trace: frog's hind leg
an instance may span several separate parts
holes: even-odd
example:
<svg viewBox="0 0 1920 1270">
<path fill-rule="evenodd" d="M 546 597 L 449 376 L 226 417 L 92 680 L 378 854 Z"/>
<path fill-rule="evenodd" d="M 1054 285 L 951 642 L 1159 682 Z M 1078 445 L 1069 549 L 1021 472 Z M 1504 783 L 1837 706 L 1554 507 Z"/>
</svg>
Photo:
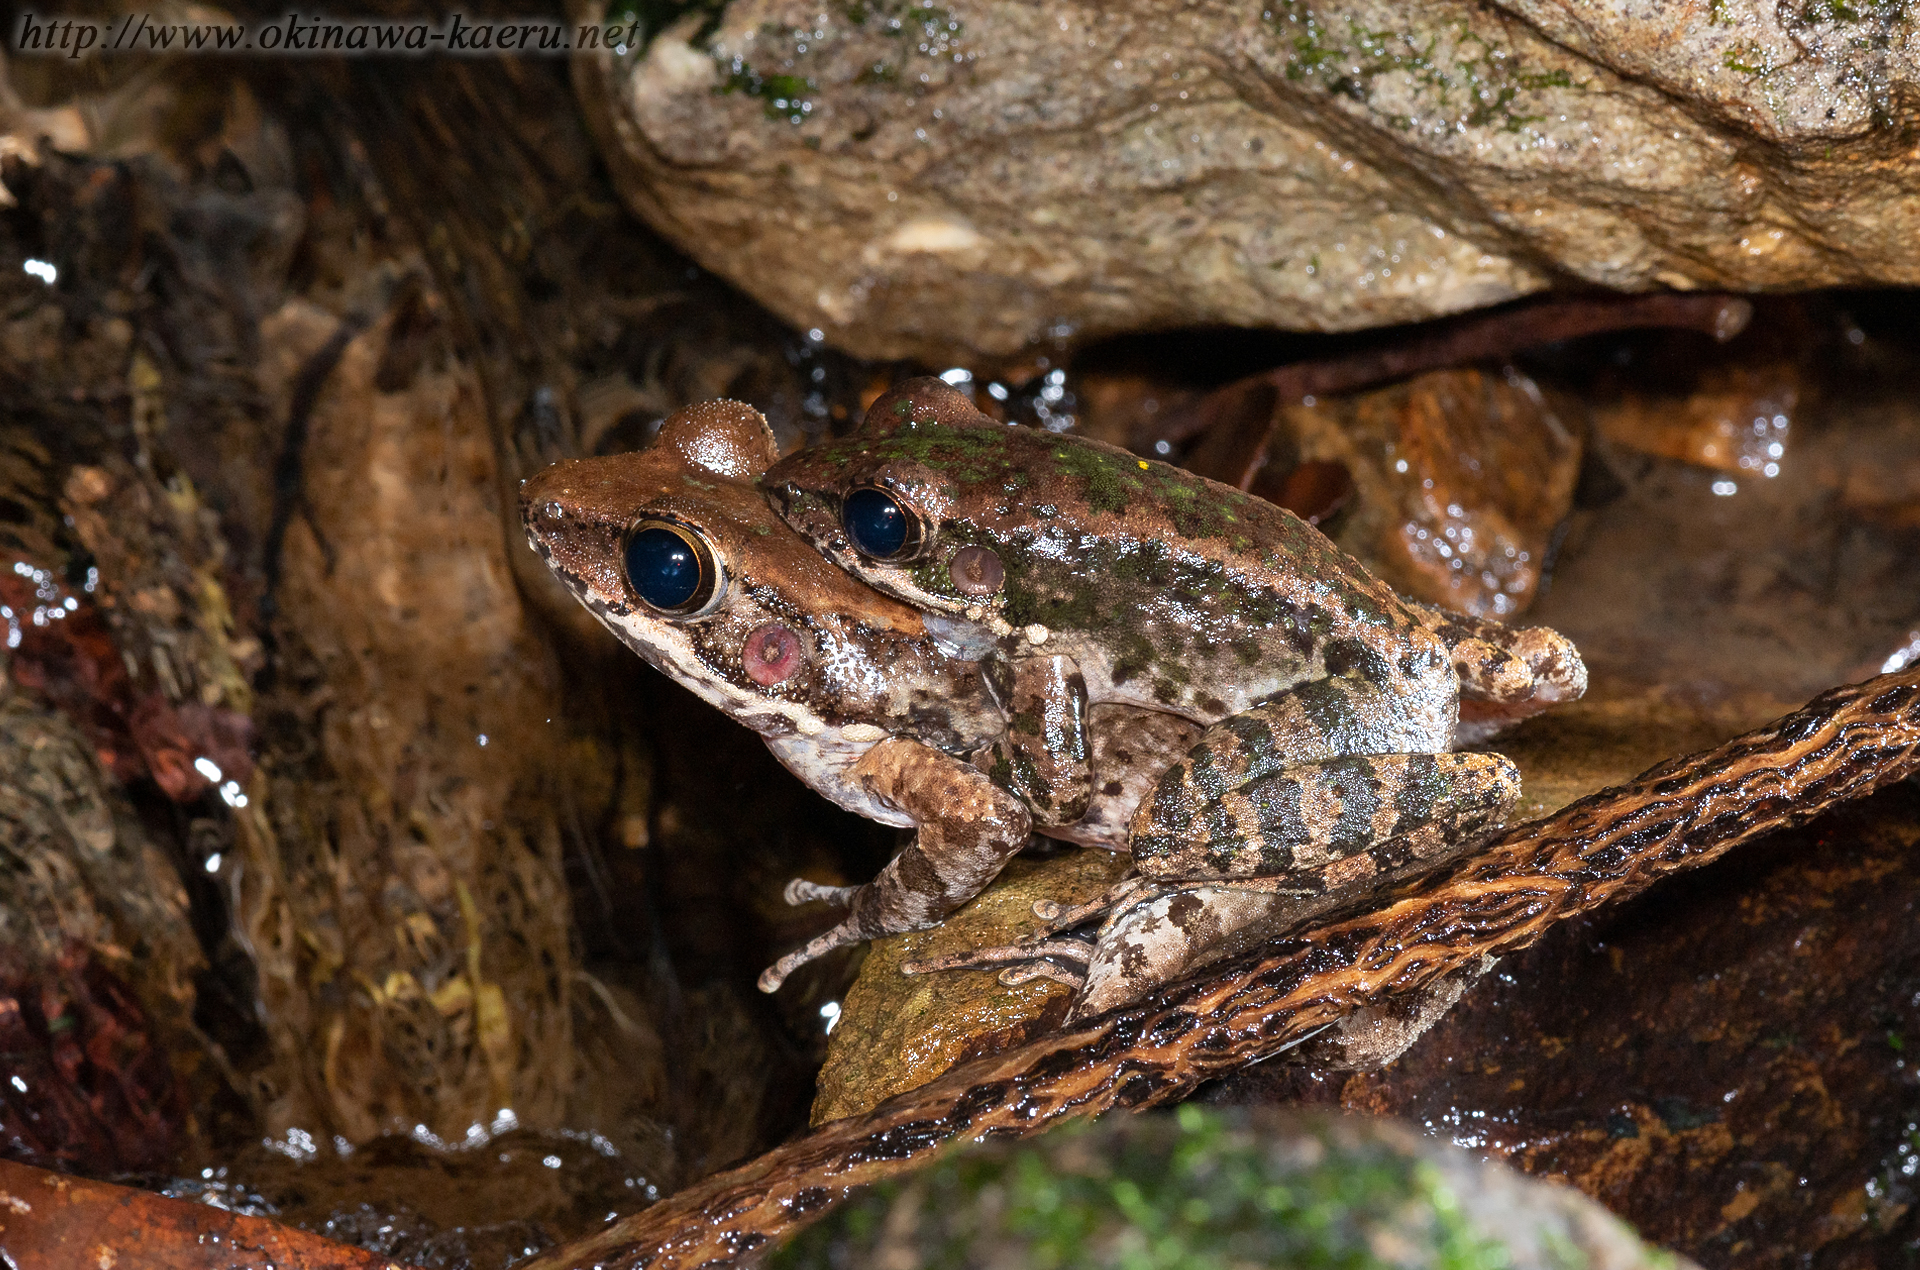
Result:
<svg viewBox="0 0 1920 1270">
<path fill-rule="evenodd" d="M 1518 771 L 1504 756 L 1484 753 L 1349 754 L 1295 764 L 1220 791 L 1198 807 L 1184 795 L 1193 784 L 1172 771 L 1132 821 L 1132 849 L 1137 870 L 1153 878 L 1216 879 L 1284 876 L 1329 892 L 1356 890 L 1433 868 L 1501 825 L 1521 789 Z"/>
<path fill-rule="evenodd" d="M 1443 665 L 1422 679 L 1399 685 L 1408 691 L 1397 692 L 1359 677 L 1343 676 L 1302 683 L 1208 728 L 1181 760 L 1167 767 L 1136 808 L 1129 829 L 1130 848 L 1137 864 L 1181 854 L 1192 840 L 1226 836 L 1232 830 L 1221 800 L 1228 794 L 1317 761 L 1356 755 L 1383 755 L 1447 750 L 1453 727 L 1457 683 Z M 1140 870 L 1153 876 L 1169 876 L 1155 863 Z"/>
<path fill-rule="evenodd" d="M 1238 881 L 1164 884 L 1136 892 L 1113 910 L 1101 927 L 1081 985 L 1066 1019 L 1076 1021 L 1134 1001 L 1161 985 L 1285 932 L 1311 913 L 1312 896 L 1280 878 Z"/>
<path fill-rule="evenodd" d="M 802 882 L 789 885 L 788 895 L 848 902 L 847 919 L 762 972 L 758 985 L 763 992 L 774 992 L 792 971 L 836 948 L 885 935 L 929 928 L 982 890 L 1027 841 L 1032 823 L 1028 811 L 1017 799 L 994 786 L 984 773 L 960 760 L 916 742 L 895 738 L 875 744 L 854 766 L 851 775 L 874 797 L 912 816 L 918 829 L 915 839 L 872 880 L 845 897 L 843 889 Z"/>
</svg>

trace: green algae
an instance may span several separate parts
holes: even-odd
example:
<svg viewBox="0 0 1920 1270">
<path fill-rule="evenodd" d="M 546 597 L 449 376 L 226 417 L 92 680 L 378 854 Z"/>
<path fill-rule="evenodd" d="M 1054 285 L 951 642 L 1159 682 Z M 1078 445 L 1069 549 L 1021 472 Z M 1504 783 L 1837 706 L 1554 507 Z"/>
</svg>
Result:
<svg viewBox="0 0 1920 1270">
<path fill-rule="evenodd" d="M 1142 1270 L 1216 1270 L 1260 1266 L 1308 1270 L 1381 1270 L 1413 1263 L 1445 1270 L 1496 1270 L 1514 1263 L 1508 1247 L 1475 1231 L 1435 1164 L 1381 1143 L 1323 1130 L 1264 1137 L 1240 1118 L 1187 1103 L 1172 1113 L 1117 1117 L 1066 1126 L 1025 1142 L 961 1147 L 908 1178 L 871 1187 L 775 1250 L 768 1264 L 786 1268 L 896 1264 L 948 1268 L 1015 1264 L 1042 1270 L 1073 1266 Z M 1585 1257 L 1568 1247 L 1564 1266 L 1584 1266 Z"/>
<path fill-rule="evenodd" d="M 1281 37 L 1286 53 L 1285 77 L 1291 82 L 1318 85 L 1329 92 L 1372 107 L 1375 82 L 1385 76 L 1404 76 L 1430 107 L 1419 117 L 1390 112 L 1386 122 L 1403 132 L 1430 126 L 1518 132 L 1549 117 L 1548 108 L 1528 109 L 1536 95 L 1549 89 L 1585 89 L 1564 67 L 1538 71 L 1523 64 L 1517 49 L 1492 42 L 1462 21 L 1452 25 L 1445 40 L 1440 34 L 1412 35 L 1403 29 L 1369 27 L 1350 15 L 1342 39 L 1306 0 L 1280 0 L 1262 13 L 1265 21 Z"/>
<path fill-rule="evenodd" d="M 867 86 L 899 87 L 912 81 L 904 73 L 908 60 L 917 56 L 940 62 L 951 59 L 964 27 L 962 22 L 943 6 L 907 3 L 902 0 L 856 0 L 827 6 L 811 27 L 767 22 L 758 31 L 760 45 L 778 53 L 778 69 L 768 73 L 740 56 L 727 57 L 715 50 L 712 54 L 724 77 L 714 91 L 718 95 L 738 94 L 760 100 L 767 118 L 800 125 L 813 114 L 820 82 L 801 71 L 802 64 L 819 54 L 827 44 L 874 35 L 887 38 L 899 47 L 866 63 L 853 79 Z M 691 44 L 704 44 L 717 29 L 720 6 L 709 1 L 699 4 L 653 4 L 660 17 L 669 21 L 686 11 L 712 12 Z M 658 27 L 643 21 L 643 28 L 651 34 Z"/>
</svg>

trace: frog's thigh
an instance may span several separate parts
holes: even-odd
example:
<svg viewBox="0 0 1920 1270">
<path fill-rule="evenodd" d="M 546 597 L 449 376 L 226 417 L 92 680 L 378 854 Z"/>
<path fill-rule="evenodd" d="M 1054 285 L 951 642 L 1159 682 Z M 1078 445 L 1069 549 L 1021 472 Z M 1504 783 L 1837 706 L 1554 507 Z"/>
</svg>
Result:
<svg viewBox="0 0 1920 1270">
<path fill-rule="evenodd" d="M 772 993 L 792 970 L 838 947 L 881 936 L 928 928 L 981 891 L 1029 838 L 1031 819 L 1025 807 L 970 764 L 910 740 L 890 739 L 873 746 L 854 766 L 851 774 L 867 791 L 904 811 L 916 821 L 917 837 L 873 879 L 853 893 L 847 919 L 763 972 L 760 989 Z"/>
<path fill-rule="evenodd" d="M 1201 816 L 1216 809 L 1225 793 L 1305 762 L 1353 754 L 1384 754 L 1445 749 L 1451 741 L 1450 730 L 1438 736 L 1410 722 L 1401 702 L 1374 685 L 1348 676 L 1305 682 L 1210 727 L 1181 761 L 1167 768 L 1135 814 L 1131 830 L 1136 856 L 1143 836 L 1154 841 L 1183 839 L 1196 831 Z"/>
<path fill-rule="evenodd" d="M 1037 821 L 1047 826 L 1072 824 L 1084 816 L 1092 794 L 1087 693 L 1084 678 L 1075 659 L 1064 656 L 1029 656 L 995 659 L 985 668 L 1008 717 L 1007 735 L 995 744 L 995 775 L 1031 808 Z"/>
<path fill-rule="evenodd" d="M 1159 878 L 1221 878 L 1289 875 L 1327 892 L 1357 890 L 1431 866 L 1502 822 L 1521 789 L 1517 769 L 1501 755 L 1481 753 L 1350 755 L 1297 764 L 1226 790 L 1185 816 L 1171 833 L 1161 826 L 1172 820 L 1151 803 L 1135 815 L 1131 850 L 1140 873 Z"/>
</svg>

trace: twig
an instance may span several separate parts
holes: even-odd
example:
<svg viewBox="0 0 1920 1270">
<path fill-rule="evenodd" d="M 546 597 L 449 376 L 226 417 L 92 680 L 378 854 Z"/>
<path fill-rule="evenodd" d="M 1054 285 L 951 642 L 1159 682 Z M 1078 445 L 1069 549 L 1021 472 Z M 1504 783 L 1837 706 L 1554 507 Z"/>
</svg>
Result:
<svg viewBox="0 0 1920 1270">
<path fill-rule="evenodd" d="M 648 1267 L 660 1270 L 730 1264 L 847 1195 L 850 1189 L 897 1172 L 951 1139 L 1034 1133 L 1072 1116 L 1175 1102 L 1208 1080 L 1280 1052 L 1359 1006 L 1405 1000 L 1452 971 L 1530 946 L 1558 922 L 1636 894 L 1669 874 L 1707 864 L 1738 844 L 1796 824 L 1920 769 L 1920 666 L 1822 695 L 1797 712 L 1712 750 L 1675 760 L 1499 836 L 1485 850 L 1370 912 L 1316 927 L 1130 1006 L 995 1056 L 970 1061 L 857 1117 L 837 1121 L 526 1265 L 523 1270 Z"/>
</svg>

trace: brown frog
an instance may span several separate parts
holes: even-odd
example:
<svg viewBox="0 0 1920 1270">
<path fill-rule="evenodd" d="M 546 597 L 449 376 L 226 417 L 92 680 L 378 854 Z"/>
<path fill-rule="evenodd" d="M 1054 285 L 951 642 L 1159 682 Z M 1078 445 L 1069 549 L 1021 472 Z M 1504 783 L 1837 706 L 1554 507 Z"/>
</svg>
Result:
<svg viewBox="0 0 1920 1270">
<path fill-rule="evenodd" d="M 915 838 L 874 880 L 860 887 L 826 887 L 796 879 L 786 890 L 790 903 L 822 900 L 847 906 L 846 920 L 767 970 L 760 987 L 771 992 L 798 966 L 844 944 L 932 925 L 983 888 L 1028 840 L 1032 817 L 1026 805 L 971 762 L 1003 740 L 1007 721 L 979 675 L 979 649 L 945 639 L 913 609 L 874 592 L 829 564 L 771 514 L 754 480 L 777 457 L 768 424 L 751 406 L 721 401 L 696 405 L 666 420 L 648 451 L 557 464 L 524 483 L 520 500 L 530 543 L 582 604 L 641 657 L 759 735 L 784 765 L 831 801 L 882 823 L 917 829 Z M 1083 844 L 1122 849 L 1132 810 L 1157 773 L 1189 747 L 1198 729 L 1165 713 L 1119 708 L 1091 712 L 1088 750 L 1096 786 L 1082 816 L 1044 831 Z"/>
</svg>

